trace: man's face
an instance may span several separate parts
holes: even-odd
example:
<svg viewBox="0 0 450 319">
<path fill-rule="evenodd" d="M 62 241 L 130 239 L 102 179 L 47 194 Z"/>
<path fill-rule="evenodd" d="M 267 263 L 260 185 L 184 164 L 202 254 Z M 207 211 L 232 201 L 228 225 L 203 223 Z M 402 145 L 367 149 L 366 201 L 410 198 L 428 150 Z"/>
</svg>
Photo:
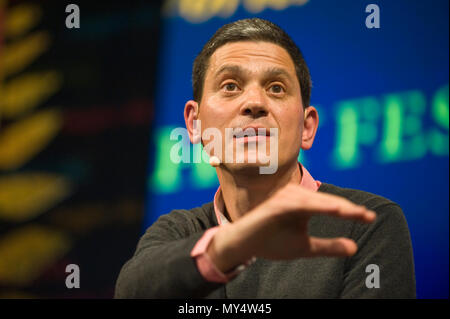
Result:
<svg viewBox="0 0 450 319">
<path fill-rule="evenodd" d="M 236 143 L 244 143 L 244 164 L 226 163 L 223 159 L 227 151 L 225 147 L 225 128 L 265 127 L 269 133 L 270 128 L 278 128 L 278 167 L 295 162 L 302 142 L 303 114 L 303 107 L 300 87 L 293 62 L 287 51 L 278 45 L 267 42 L 256 42 L 246 41 L 229 43 L 216 50 L 210 59 L 204 82 L 204 88 L 199 111 L 202 133 L 208 128 L 218 128 L 223 135 L 222 162 L 231 170 L 236 170 L 261 166 L 258 161 L 254 164 L 247 163 L 249 152 L 254 150 L 248 147 L 252 139 L 247 140 L 233 138 L 232 146 L 236 155 Z M 270 151 L 269 142 L 272 137 L 266 137 L 267 155 Z M 210 141 L 203 139 L 204 146 Z"/>
</svg>

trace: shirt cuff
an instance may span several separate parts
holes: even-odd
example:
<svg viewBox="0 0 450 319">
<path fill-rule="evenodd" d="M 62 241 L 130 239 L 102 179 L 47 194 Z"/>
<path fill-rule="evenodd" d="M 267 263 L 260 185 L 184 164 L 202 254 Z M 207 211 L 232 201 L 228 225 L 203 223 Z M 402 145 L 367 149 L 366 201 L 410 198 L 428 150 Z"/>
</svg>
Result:
<svg viewBox="0 0 450 319">
<path fill-rule="evenodd" d="M 204 234 L 199 240 L 194 247 L 190 253 L 191 257 L 195 258 L 197 267 L 204 279 L 210 282 L 227 283 L 241 272 L 256 260 L 256 258 L 253 258 L 245 263 L 236 267 L 228 273 L 224 273 L 219 270 L 210 258 L 207 253 L 207 249 L 216 232 L 218 231 L 220 226 L 216 226 L 207 230 Z"/>
</svg>

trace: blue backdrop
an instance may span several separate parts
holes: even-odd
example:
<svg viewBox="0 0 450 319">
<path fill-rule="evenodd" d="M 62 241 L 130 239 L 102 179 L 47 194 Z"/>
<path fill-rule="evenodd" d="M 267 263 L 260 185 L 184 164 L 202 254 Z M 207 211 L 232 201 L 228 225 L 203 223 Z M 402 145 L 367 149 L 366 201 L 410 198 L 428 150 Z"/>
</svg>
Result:
<svg viewBox="0 0 450 319">
<path fill-rule="evenodd" d="M 234 20 L 250 17 L 260 17 L 276 23 L 288 32 L 301 49 L 309 66 L 313 82 L 311 104 L 319 109 L 320 125 L 313 148 L 299 156 L 315 179 L 340 186 L 360 189 L 384 196 L 402 205 L 410 229 L 414 251 L 418 298 L 449 298 L 448 270 L 449 266 L 449 201 L 448 197 L 449 187 L 449 102 L 449 66 L 448 1 L 397 0 L 381 1 L 357 1 L 353 0 L 327 1 L 258 1 L 254 1 L 168 1 L 164 6 L 164 24 L 156 90 L 154 140 L 150 147 L 148 190 L 148 202 L 144 230 L 160 216 L 178 208 L 191 208 L 212 200 L 218 184 L 214 169 L 205 164 L 175 164 L 170 161 L 170 148 L 178 141 L 169 139 L 171 130 L 176 127 L 184 127 L 183 110 L 185 102 L 192 98 L 191 71 L 193 60 L 204 44 L 220 26 Z M 380 28 L 366 28 L 366 5 L 376 3 L 380 10 Z"/>
</svg>

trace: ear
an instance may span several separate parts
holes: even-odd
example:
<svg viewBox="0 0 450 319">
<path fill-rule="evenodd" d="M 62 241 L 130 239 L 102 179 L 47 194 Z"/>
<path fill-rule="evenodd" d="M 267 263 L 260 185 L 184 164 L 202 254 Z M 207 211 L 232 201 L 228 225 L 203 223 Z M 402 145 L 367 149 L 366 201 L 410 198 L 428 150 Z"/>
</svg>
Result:
<svg viewBox="0 0 450 319">
<path fill-rule="evenodd" d="M 201 134 L 200 127 L 195 127 L 194 124 L 194 120 L 198 120 L 198 103 L 192 100 L 189 100 L 185 105 L 184 113 L 184 117 L 186 126 L 189 136 L 191 143 L 194 144 L 199 143 L 201 139 Z"/>
<path fill-rule="evenodd" d="M 307 150 L 311 148 L 314 141 L 315 135 L 318 127 L 319 121 L 319 116 L 317 110 L 312 106 L 305 108 L 304 115 L 302 138 L 301 148 L 304 150 Z"/>
</svg>

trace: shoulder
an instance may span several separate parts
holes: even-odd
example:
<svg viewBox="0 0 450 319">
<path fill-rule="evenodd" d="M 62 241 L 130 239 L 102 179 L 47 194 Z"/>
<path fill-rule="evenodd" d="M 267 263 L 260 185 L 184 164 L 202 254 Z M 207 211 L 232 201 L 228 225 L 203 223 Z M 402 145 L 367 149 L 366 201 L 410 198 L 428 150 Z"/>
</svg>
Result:
<svg viewBox="0 0 450 319">
<path fill-rule="evenodd" d="M 325 184 L 324 182 L 318 190 L 343 197 L 359 205 L 363 205 L 372 210 L 378 215 L 374 223 L 367 224 L 356 222 L 352 222 L 353 226 L 352 235 L 353 239 L 360 239 L 374 237 L 375 233 L 379 233 L 376 241 L 389 240 L 390 237 L 395 236 L 400 236 L 404 242 L 410 242 L 409 230 L 404 212 L 398 204 L 384 197 L 372 193 L 359 190 L 339 187 L 331 184 Z"/>
<path fill-rule="evenodd" d="M 217 221 L 214 212 L 213 202 L 203 204 L 202 206 L 186 209 L 175 209 L 166 214 L 161 215 L 153 224 L 149 229 L 159 228 L 163 227 L 168 228 L 179 233 L 179 235 L 183 236 L 208 229 L 217 225 Z"/>
<path fill-rule="evenodd" d="M 375 211 L 382 210 L 387 207 L 397 207 L 400 209 L 399 205 L 391 200 L 382 196 L 365 191 L 354 189 L 349 188 L 345 188 L 330 184 L 326 183 L 322 183 L 318 190 L 318 191 L 328 193 L 339 196 L 343 197 L 354 203 L 359 205 L 363 205 L 370 209 Z"/>
</svg>

